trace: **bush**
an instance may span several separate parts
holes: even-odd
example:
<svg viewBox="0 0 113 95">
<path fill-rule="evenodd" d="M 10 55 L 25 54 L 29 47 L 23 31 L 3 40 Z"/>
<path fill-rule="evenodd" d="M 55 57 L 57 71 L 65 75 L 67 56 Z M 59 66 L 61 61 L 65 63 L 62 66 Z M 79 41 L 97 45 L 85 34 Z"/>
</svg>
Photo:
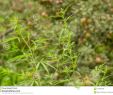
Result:
<svg viewBox="0 0 113 95">
<path fill-rule="evenodd" d="M 112 48 L 113 44 L 113 26 L 112 28 L 113 22 L 113 0 L 96 0 L 92 2 L 92 0 L 65 0 L 67 1 L 61 0 L 30 0 L 26 1 L 22 0 L 6 0 L 4 1 L 0 1 L 1 8 L 0 12 L 1 16 L 0 17 L 0 43 L 1 41 L 0 48 L 0 64 L 1 68 L 0 79 L 0 85 L 34 85 L 32 86 L 39 85 L 74 85 L 78 86 L 83 85 L 103 86 L 107 85 L 108 86 L 113 85 L 113 72 L 112 74 L 113 66 L 113 52 Z M 10 28 L 15 30 L 10 33 L 1 32 L 9 29 Z M 3 36 L 1 39 L 1 35 Z"/>
</svg>

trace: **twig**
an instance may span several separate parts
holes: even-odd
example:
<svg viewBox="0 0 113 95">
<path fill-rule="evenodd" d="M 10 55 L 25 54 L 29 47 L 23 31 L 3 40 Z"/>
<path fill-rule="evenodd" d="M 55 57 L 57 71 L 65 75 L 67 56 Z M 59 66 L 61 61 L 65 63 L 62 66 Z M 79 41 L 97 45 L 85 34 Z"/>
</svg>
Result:
<svg viewBox="0 0 113 95">
<path fill-rule="evenodd" d="M 0 39 L 1 39 L 6 36 L 13 32 L 15 30 L 13 29 L 9 29 L 5 31 L 4 34 L 0 35 Z"/>
</svg>

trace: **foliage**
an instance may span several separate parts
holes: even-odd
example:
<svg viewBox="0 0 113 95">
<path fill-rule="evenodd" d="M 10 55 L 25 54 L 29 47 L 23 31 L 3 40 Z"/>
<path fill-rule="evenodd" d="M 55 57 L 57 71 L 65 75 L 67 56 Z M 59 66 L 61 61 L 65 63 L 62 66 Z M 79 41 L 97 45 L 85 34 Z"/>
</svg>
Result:
<svg viewBox="0 0 113 95">
<path fill-rule="evenodd" d="M 113 68 L 113 52 L 112 48 L 113 44 L 113 21 L 112 23 L 113 17 L 113 0 L 94 0 L 92 3 L 92 0 L 32 0 L 5 0 L 0 2 L 0 36 L 5 35 L 0 40 L 0 85 L 29 85 L 34 86 L 39 85 L 50 85 L 54 86 L 59 85 L 66 85 L 85 86 L 89 85 L 98 86 L 108 86 L 113 85 L 113 72 L 112 74 Z M 9 29 L 14 29 L 14 31 L 8 34 L 4 35 L 7 31 Z"/>
</svg>

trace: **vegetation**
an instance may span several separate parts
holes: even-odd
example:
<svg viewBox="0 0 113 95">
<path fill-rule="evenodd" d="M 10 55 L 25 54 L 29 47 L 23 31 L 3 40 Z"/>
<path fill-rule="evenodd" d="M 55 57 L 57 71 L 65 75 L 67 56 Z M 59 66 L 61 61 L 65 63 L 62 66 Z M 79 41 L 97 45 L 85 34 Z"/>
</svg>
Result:
<svg viewBox="0 0 113 95">
<path fill-rule="evenodd" d="M 22 86 L 65 86 L 108 86 L 113 86 L 113 36 L 113 0 L 92 0 L 75 0 L 17 0 L 0 0 L 0 85 L 3 86 L 17 86 L 15 85 Z"/>
</svg>

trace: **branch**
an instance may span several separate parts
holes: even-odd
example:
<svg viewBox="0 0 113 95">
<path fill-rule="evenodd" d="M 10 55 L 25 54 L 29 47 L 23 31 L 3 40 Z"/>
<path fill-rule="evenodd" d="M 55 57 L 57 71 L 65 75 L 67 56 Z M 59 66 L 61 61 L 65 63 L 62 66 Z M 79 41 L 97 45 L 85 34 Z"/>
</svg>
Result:
<svg viewBox="0 0 113 95">
<path fill-rule="evenodd" d="M 13 29 L 9 29 L 5 31 L 4 34 L 0 35 L 0 39 L 1 39 L 6 36 L 13 32 L 15 30 Z"/>
</svg>

